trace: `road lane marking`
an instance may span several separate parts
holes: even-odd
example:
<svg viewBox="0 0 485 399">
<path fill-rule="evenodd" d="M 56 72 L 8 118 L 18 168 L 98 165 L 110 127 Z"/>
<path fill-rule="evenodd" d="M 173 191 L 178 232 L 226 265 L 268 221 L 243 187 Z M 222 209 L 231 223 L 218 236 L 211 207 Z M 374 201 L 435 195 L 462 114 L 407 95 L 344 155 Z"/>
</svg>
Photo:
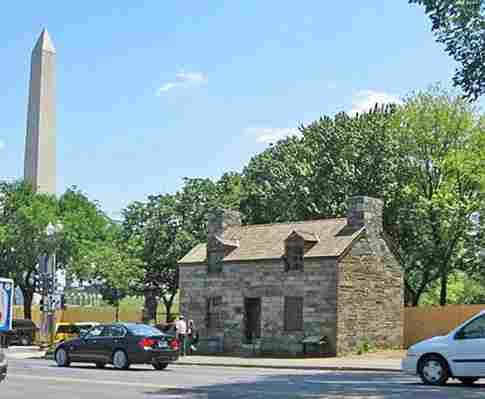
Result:
<svg viewBox="0 0 485 399">
<path fill-rule="evenodd" d="M 196 391 L 209 393 L 210 392 L 229 392 L 234 393 L 234 387 L 229 386 L 217 388 L 207 387 L 180 387 L 168 385 L 151 384 L 119 381 L 96 380 L 67 377 L 58 377 L 40 376 L 17 374 L 12 374 L 8 376 L 8 380 L 17 379 L 30 379 L 55 382 L 58 383 L 79 383 L 105 385 L 128 386 L 161 390 L 186 391 Z M 288 391 L 281 392 L 262 390 L 255 390 L 243 389 L 244 393 L 248 394 L 259 395 L 259 394 L 267 396 L 272 395 L 276 395 L 280 397 L 288 394 Z M 305 397 L 310 397 L 321 398 L 321 394 L 315 394 L 308 392 L 304 392 Z"/>
<path fill-rule="evenodd" d="M 121 381 L 109 380 L 96 380 L 79 378 L 65 377 L 43 376 L 30 375 L 20 374 L 9 374 L 7 379 L 13 379 L 17 378 L 22 379 L 32 379 L 48 381 L 56 382 L 77 383 L 97 384 L 102 385 L 112 385 L 135 386 L 148 388 L 161 389 L 177 389 L 178 387 L 170 385 L 151 384 L 143 383 Z"/>
<path fill-rule="evenodd" d="M 55 363 L 47 364 L 34 363 L 34 364 L 19 363 L 9 364 L 9 370 L 22 371 L 28 371 L 36 369 L 42 369 L 75 370 L 83 372 L 94 371 L 98 372 L 100 371 L 93 366 L 95 365 L 81 363 L 71 364 L 71 368 L 58 368 Z M 256 372 L 262 375 L 296 375 L 301 376 L 308 375 L 312 375 L 316 372 L 323 375 L 334 373 L 330 371 L 300 370 L 285 370 L 261 368 L 252 368 L 252 372 Z M 242 376 L 248 375 L 247 368 L 236 367 L 223 367 L 219 368 L 211 366 L 203 369 L 205 373 L 213 375 L 219 375 L 222 368 L 226 373 L 233 372 Z M 171 370 L 172 369 L 194 370 L 194 375 L 198 375 L 201 373 L 201 369 L 197 369 L 192 366 L 178 365 L 175 363 L 170 365 Z M 136 368 L 135 366 L 134 370 L 140 371 L 144 370 L 148 372 L 156 373 L 156 371 L 149 368 Z M 108 371 L 112 371 L 115 369 L 108 367 Z M 125 371 L 128 373 L 132 372 L 133 370 Z"/>
</svg>

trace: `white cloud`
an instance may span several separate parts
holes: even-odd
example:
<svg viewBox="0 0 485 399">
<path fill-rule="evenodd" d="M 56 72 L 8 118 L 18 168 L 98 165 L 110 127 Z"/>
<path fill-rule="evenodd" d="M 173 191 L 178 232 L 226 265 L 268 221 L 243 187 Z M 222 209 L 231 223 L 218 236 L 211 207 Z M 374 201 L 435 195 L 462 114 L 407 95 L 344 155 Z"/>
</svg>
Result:
<svg viewBox="0 0 485 399">
<path fill-rule="evenodd" d="M 380 105 L 391 103 L 401 104 L 402 103 L 397 96 L 382 92 L 379 92 L 371 90 L 364 90 L 358 92 L 354 94 L 352 103 L 352 107 L 348 114 L 353 115 L 357 113 L 363 113 L 368 111 L 374 107 L 376 103 Z"/>
<path fill-rule="evenodd" d="M 161 86 L 158 92 L 159 96 L 161 93 L 161 92 L 165 92 L 177 86 L 177 84 L 173 83 L 168 83 Z"/>
<path fill-rule="evenodd" d="M 180 82 L 191 83 L 189 84 L 200 83 L 205 83 L 209 80 L 206 74 L 199 72 L 180 72 L 176 74 L 176 80 Z"/>
<path fill-rule="evenodd" d="M 166 92 L 170 90 L 178 87 L 183 88 L 187 88 L 191 86 L 204 84 L 208 82 L 208 78 L 207 74 L 200 72 L 178 72 L 175 77 L 175 81 L 166 83 L 164 84 L 158 89 L 157 94 L 159 96 L 164 92 Z"/>
<path fill-rule="evenodd" d="M 244 129 L 244 133 L 247 135 L 255 136 L 258 143 L 262 143 L 266 144 L 273 143 L 290 136 L 300 136 L 301 132 L 295 128 L 265 128 L 252 127 Z"/>
<path fill-rule="evenodd" d="M 1 140 L 0 141 L 0 150 L 4 149 L 5 147 L 5 142 Z"/>
</svg>

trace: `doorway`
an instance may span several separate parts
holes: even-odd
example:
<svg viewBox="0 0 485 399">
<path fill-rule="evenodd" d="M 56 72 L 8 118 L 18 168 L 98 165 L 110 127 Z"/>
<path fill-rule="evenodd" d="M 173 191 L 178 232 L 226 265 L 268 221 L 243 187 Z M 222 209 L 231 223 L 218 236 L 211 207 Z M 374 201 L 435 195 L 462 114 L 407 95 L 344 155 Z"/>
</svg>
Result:
<svg viewBox="0 0 485 399">
<path fill-rule="evenodd" d="M 259 339 L 261 336 L 261 298 L 245 298 L 245 337 L 247 343 L 253 343 L 255 339 Z"/>
</svg>

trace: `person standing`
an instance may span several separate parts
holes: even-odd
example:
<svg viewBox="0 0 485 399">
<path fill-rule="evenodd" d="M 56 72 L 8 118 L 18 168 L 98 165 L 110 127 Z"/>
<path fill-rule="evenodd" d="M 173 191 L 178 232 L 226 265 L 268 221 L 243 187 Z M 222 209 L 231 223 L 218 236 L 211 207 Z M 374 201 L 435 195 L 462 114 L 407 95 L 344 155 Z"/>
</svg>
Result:
<svg viewBox="0 0 485 399">
<path fill-rule="evenodd" d="M 190 351 L 191 352 L 195 352 L 197 349 L 195 345 L 197 344 L 199 336 L 197 331 L 195 327 L 195 324 L 193 320 L 189 320 L 188 323 L 187 332 L 187 336 L 189 340 L 190 346 L 189 345 Z"/>
<path fill-rule="evenodd" d="M 176 323 L 176 335 L 177 339 L 181 342 L 182 354 L 180 355 L 185 356 L 186 354 L 186 344 L 187 328 L 187 324 L 183 315 L 180 315 Z"/>
</svg>

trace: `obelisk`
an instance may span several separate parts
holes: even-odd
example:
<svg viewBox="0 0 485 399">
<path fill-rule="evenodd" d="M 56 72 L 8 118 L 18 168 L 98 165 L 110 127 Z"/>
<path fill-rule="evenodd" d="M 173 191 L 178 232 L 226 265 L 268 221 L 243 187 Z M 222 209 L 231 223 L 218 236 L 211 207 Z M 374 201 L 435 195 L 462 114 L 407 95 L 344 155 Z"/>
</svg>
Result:
<svg viewBox="0 0 485 399">
<path fill-rule="evenodd" d="M 27 128 L 24 167 L 24 179 L 32 184 L 35 191 L 42 193 L 56 194 L 56 118 L 55 81 L 55 67 L 56 51 L 46 29 L 44 28 L 32 52 L 31 59 L 31 68 L 27 122 Z"/>
</svg>

